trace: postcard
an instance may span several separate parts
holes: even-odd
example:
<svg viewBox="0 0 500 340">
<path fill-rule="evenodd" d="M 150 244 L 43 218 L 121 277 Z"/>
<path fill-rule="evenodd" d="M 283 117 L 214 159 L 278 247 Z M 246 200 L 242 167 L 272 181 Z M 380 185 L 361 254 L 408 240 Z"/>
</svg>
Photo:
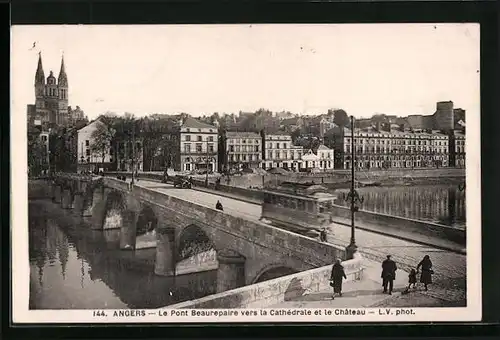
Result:
<svg viewBox="0 0 500 340">
<path fill-rule="evenodd" d="M 352 322 L 481 321 L 480 49 L 479 24 L 429 24 L 267 24 L 207 25 L 48 25 L 12 27 L 11 89 L 12 97 L 12 286 L 13 322 L 18 323 L 146 323 L 289 322 Z"/>
</svg>

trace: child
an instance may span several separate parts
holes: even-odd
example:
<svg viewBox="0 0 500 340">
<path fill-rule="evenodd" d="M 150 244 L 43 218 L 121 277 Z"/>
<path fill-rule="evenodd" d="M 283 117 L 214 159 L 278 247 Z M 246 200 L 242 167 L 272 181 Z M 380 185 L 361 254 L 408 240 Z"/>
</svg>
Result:
<svg viewBox="0 0 500 340">
<path fill-rule="evenodd" d="M 407 287 L 403 293 L 404 294 L 408 294 L 411 287 L 413 285 L 414 290 L 416 286 L 416 273 L 415 269 L 411 269 L 411 270 L 408 276 L 409 278 L 409 283 Z"/>
<path fill-rule="evenodd" d="M 416 277 L 416 273 L 415 269 L 411 269 L 409 276 L 409 281 L 408 290 L 412 284 L 414 289 L 416 286 L 417 279 Z"/>
</svg>

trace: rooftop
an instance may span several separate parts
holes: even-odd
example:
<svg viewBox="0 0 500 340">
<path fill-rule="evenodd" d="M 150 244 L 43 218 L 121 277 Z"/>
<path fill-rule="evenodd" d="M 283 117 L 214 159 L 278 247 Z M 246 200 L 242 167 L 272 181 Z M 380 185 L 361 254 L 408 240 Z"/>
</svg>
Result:
<svg viewBox="0 0 500 340">
<path fill-rule="evenodd" d="M 212 129 L 217 130 L 217 127 L 214 126 L 200 121 L 190 117 L 189 117 L 183 122 L 182 127 L 184 128 L 188 128 L 207 129 Z"/>
</svg>

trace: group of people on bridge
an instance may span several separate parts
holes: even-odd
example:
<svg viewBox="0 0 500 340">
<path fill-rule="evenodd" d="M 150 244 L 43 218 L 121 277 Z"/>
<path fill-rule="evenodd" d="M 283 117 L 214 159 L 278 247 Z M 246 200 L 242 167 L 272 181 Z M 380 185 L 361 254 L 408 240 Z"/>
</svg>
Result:
<svg viewBox="0 0 500 340">
<path fill-rule="evenodd" d="M 432 267 L 432 262 L 430 259 L 429 255 L 425 255 L 423 259 L 417 264 L 416 270 L 412 268 L 408 276 L 408 285 L 403 293 L 403 294 L 407 294 L 412 286 L 415 290 L 417 281 L 417 273 L 419 273 L 419 269 L 421 269 L 420 281 L 424 286 L 425 291 L 428 291 L 428 285 L 432 283 L 432 274 L 434 274 Z M 391 259 L 391 255 L 387 255 L 387 258 L 382 263 L 382 271 L 381 276 L 382 280 L 383 292 L 392 295 L 394 284 L 396 278 L 397 264 Z M 343 280 L 347 278 L 345 271 L 340 259 L 337 259 L 332 268 L 330 279 L 330 284 L 333 288 L 332 300 L 337 296 L 342 296 L 342 286 Z"/>
</svg>

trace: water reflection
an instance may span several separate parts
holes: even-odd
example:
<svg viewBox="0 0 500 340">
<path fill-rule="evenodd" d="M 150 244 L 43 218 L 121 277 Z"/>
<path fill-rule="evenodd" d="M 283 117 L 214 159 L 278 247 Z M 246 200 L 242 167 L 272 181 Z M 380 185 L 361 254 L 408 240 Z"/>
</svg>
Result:
<svg viewBox="0 0 500 340">
<path fill-rule="evenodd" d="M 85 309 L 108 308 L 155 308 L 215 293 L 216 287 L 216 272 L 214 271 L 179 276 L 175 278 L 165 278 L 154 275 L 155 249 L 147 249 L 134 252 L 119 251 L 119 230 L 96 231 L 90 229 L 88 222 L 79 222 L 67 212 L 48 202 L 31 202 L 29 206 L 29 247 L 30 269 L 30 309 Z"/>
<path fill-rule="evenodd" d="M 359 188 L 358 190 L 364 199 L 361 209 L 374 212 L 439 223 L 444 225 L 461 226 L 465 226 L 466 214 L 465 191 L 461 191 L 458 186 L 452 185 L 420 186 L 382 187 L 369 187 Z M 347 205 L 345 201 L 338 200 L 337 203 Z"/>
</svg>

